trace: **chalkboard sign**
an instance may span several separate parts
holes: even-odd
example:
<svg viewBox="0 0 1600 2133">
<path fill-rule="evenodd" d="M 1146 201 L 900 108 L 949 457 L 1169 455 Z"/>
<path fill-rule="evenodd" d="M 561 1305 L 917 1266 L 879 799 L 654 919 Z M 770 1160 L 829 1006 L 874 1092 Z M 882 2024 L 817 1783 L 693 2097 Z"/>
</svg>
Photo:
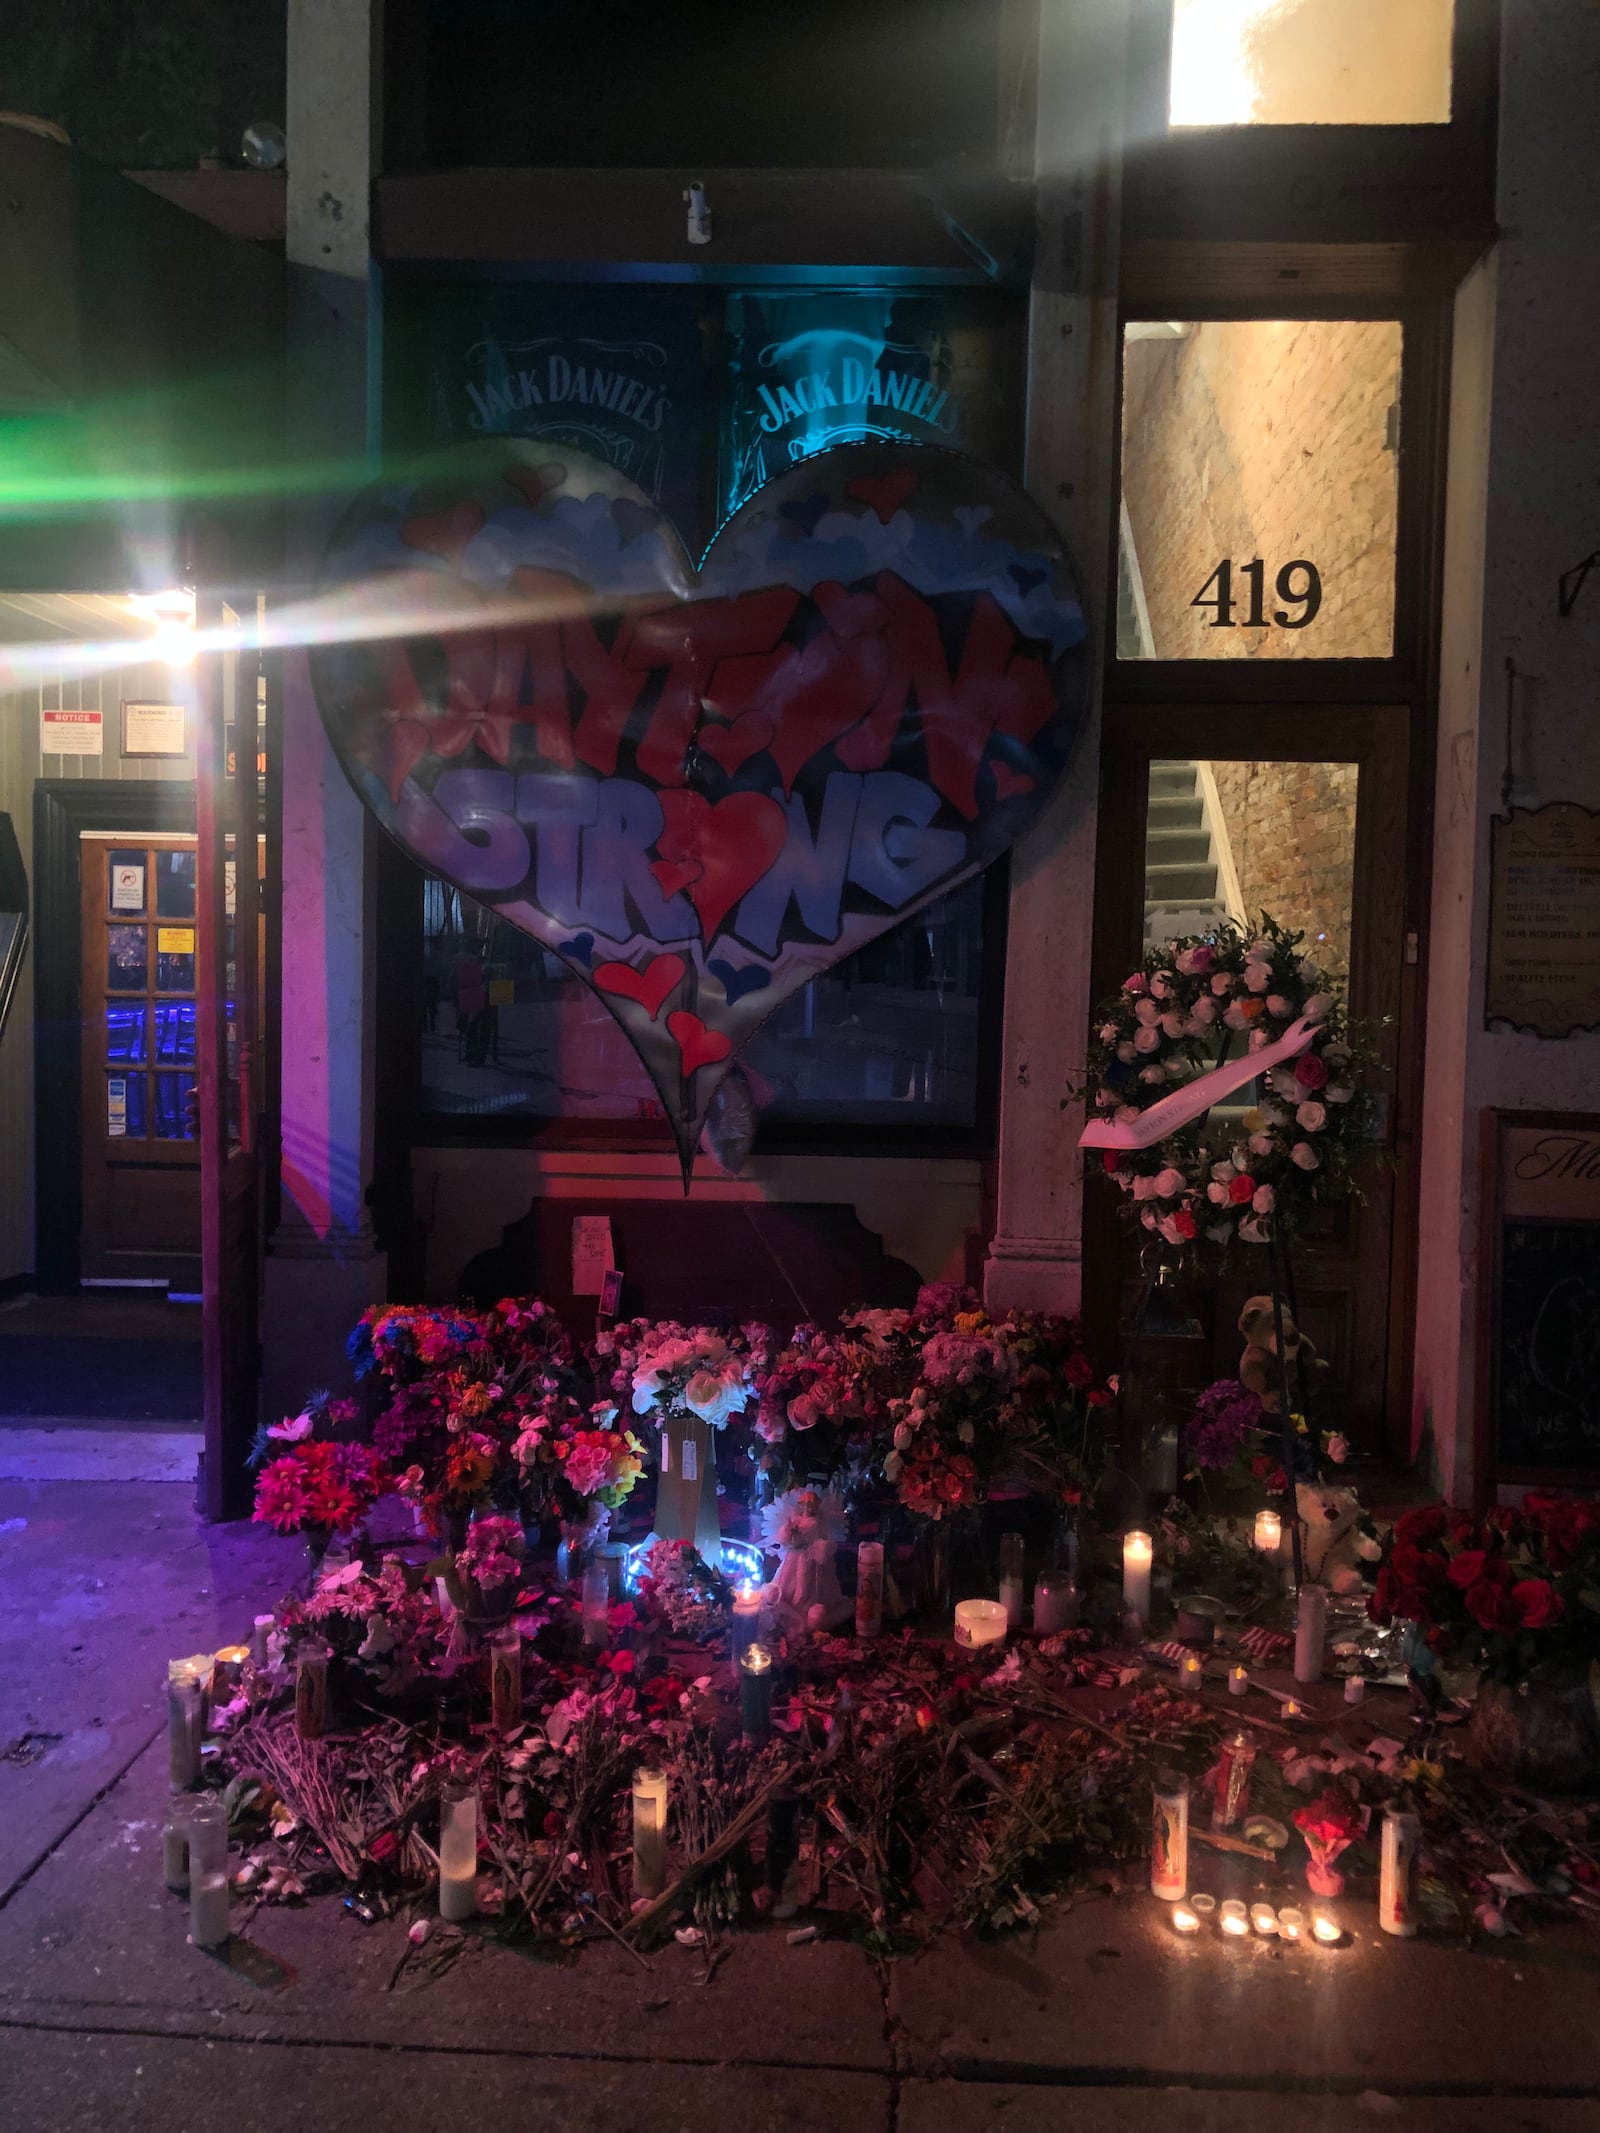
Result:
<svg viewBox="0 0 1600 2133">
<path fill-rule="evenodd" d="M 1489 1351 L 1480 1374 L 1484 1480 L 1590 1484 L 1600 1482 L 1600 1119 L 1585 1115 L 1490 1112 L 1485 1120 L 1485 1263 L 1492 1289 L 1483 1318 Z"/>
</svg>

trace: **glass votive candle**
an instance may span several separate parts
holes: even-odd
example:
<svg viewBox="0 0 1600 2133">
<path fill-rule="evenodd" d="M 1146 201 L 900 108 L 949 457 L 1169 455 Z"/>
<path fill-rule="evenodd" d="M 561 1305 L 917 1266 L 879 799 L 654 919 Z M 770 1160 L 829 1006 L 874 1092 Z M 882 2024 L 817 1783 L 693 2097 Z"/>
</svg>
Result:
<svg viewBox="0 0 1600 2133">
<path fill-rule="evenodd" d="M 1001 1602 L 982 1599 L 969 1599 L 957 1603 L 954 1612 L 954 1641 L 963 1647 L 976 1648 L 1005 1641 L 1008 1623 L 1006 1607 Z"/>
<path fill-rule="evenodd" d="M 1263 1902 L 1259 1902 L 1251 1906 L 1250 1914 L 1251 1923 L 1256 1933 L 1264 1937 L 1276 1937 L 1279 1930 L 1278 1914 L 1272 1906 Z"/>
<path fill-rule="evenodd" d="M 1217 1898 L 1209 1892 L 1197 1892 L 1188 1898 L 1189 1905 L 1203 1920 L 1214 1914 L 1217 1908 Z"/>
<path fill-rule="evenodd" d="M 1240 1899 L 1227 1899 L 1220 1905 L 1219 1920 L 1220 1928 L 1225 1935 L 1237 1938 L 1248 1934 L 1250 1927 L 1249 1916 L 1245 1905 Z"/>
<path fill-rule="evenodd" d="M 1364 1702 L 1366 1693 L 1365 1678 L 1359 1674 L 1353 1674 L 1346 1678 L 1344 1689 L 1344 1700 L 1347 1705 L 1358 1705 Z"/>
<path fill-rule="evenodd" d="M 1178 1934 L 1187 1936 L 1197 1934 L 1201 1929 L 1201 1916 L 1187 1904 L 1179 1903 L 1173 1907 L 1170 1915 L 1173 1929 Z"/>
<path fill-rule="evenodd" d="M 1000 1537 L 999 1554 L 998 1602 L 1004 1610 L 1008 1629 L 1015 1631 L 1022 1627 L 1025 1592 L 1025 1549 L 1023 1535 L 1016 1533 L 1005 1533 Z"/>
<path fill-rule="evenodd" d="M 1256 1513 L 1254 1525 L 1254 1545 L 1257 1551 L 1267 1554 L 1276 1553 L 1281 1546 L 1282 1526 L 1280 1513 L 1264 1508 Z"/>
<path fill-rule="evenodd" d="M 1250 1683 L 1248 1670 L 1243 1664 L 1236 1664 L 1229 1669 L 1227 1683 L 1229 1695 L 1242 1698 L 1248 1691 Z"/>
<path fill-rule="evenodd" d="M 1278 1912 L 1278 1929 L 1280 1938 L 1287 1942 L 1296 1942 L 1304 1937 L 1306 1925 L 1305 1915 L 1298 1907 L 1286 1906 Z"/>
<path fill-rule="evenodd" d="M 1343 1938 L 1343 1931 L 1336 1917 L 1331 1912 L 1318 1908 L 1313 1910 L 1311 1917 L 1311 1936 L 1318 1943 L 1325 1946 L 1337 1945 Z"/>
<path fill-rule="evenodd" d="M 759 1641 L 762 1603 L 762 1587 L 753 1580 L 746 1580 L 735 1589 L 732 1616 L 732 1655 L 736 1665 L 751 1644 Z"/>
</svg>

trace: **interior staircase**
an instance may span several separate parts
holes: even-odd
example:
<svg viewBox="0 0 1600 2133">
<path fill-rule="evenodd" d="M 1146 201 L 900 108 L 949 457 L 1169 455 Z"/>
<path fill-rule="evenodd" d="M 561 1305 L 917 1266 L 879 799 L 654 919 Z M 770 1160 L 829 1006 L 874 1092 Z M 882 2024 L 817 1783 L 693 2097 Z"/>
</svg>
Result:
<svg viewBox="0 0 1600 2133">
<path fill-rule="evenodd" d="M 1226 836 L 1197 763 L 1164 761 L 1151 764 L 1146 835 L 1144 903 L 1146 944 L 1203 932 L 1230 915 L 1222 848 Z"/>
</svg>

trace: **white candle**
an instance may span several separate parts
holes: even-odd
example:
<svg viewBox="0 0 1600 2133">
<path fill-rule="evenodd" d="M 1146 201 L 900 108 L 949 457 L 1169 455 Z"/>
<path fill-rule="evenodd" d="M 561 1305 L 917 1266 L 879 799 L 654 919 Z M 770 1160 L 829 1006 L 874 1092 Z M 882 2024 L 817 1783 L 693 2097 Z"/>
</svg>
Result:
<svg viewBox="0 0 1600 2133">
<path fill-rule="evenodd" d="M 230 1901 L 227 1873 L 223 1871 L 201 1875 L 192 1879 L 190 1887 L 190 1938 L 195 1947 L 210 1948 L 226 1942 L 230 1935 Z"/>
<path fill-rule="evenodd" d="M 251 1656 L 256 1666 L 265 1668 L 269 1662 L 268 1640 L 275 1625 L 275 1615 L 269 1613 L 256 1615 L 253 1620 L 251 1643 Z"/>
<path fill-rule="evenodd" d="M 1153 1552 L 1153 1544 L 1149 1534 L 1135 1529 L 1125 1536 L 1123 1553 L 1124 1561 L 1123 1593 L 1125 1608 L 1138 1614 L 1142 1623 L 1149 1625 Z"/>
<path fill-rule="evenodd" d="M 635 1773 L 632 1789 L 633 1817 L 633 1894 L 635 1898 L 653 1898 L 662 1892 L 666 1875 L 666 1824 L 669 1780 L 664 1772 L 642 1768 Z"/>
<path fill-rule="evenodd" d="M 1180 1934 L 1189 1935 L 1198 1933 L 1201 1928 L 1201 1920 L 1198 1914 L 1186 1905 L 1180 1903 L 1174 1906 L 1171 1916 L 1171 1922 L 1174 1930 Z"/>
<path fill-rule="evenodd" d="M 185 1668 L 188 1662 L 173 1662 L 169 1669 L 168 1695 L 169 1781 L 173 1789 L 183 1790 L 199 1782 L 202 1716 L 200 1684 L 187 1672 L 173 1670 Z"/>
<path fill-rule="evenodd" d="M 1294 1677 L 1298 1683 L 1308 1684 L 1319 1681 L 1324 1670 L 1327 1614 L 1327 1592 L 1321 1585 L 1310 1584 L 1302 1587 L 1298 1596 L 1294 1668 Z"/>
<path fill-rule="evenodd" d="M 762 1603 L 762 1588 L 754 1580 L 746 1580 L 735 1589 L 732 1619 L 732 1656 L 736 1664 L 746 1649 L 759 1638 Z"/>
<path fill-rule="evenodd" d="M 519 1724 L 522 1716 L 522 1641 L 520 1633 L 513 1625 L 493 1633 L 489 1652 L 492 1723 L 498 1731 L 507 1731 Z"/>
<path fill-rule="evenodd" d="M 882 1542 L 864 1541 L 859 1544 L 857 1557 L 856 1634 L 864 1638 L 875 1638 L 881 1633 L 884 1586 L 884 1548 Z"/>
<path fill-rule="evenodd" d="M 963 1647 L 977 1648 L 994 1643 L 1004 1643 L 1007 1630 L 1007 1616 L 1005 1607 L 997 1601 L 970 1599 L 957 1603 L 954 1612 L 954 1641 Z"/>
<path fill-rule="evenodd" d="M 1263 1509 L 1256 1514 L 1254 1528 L 1254 1547 L 1263 1554 L 1276 1554 L 1280 1547 L 1282 1536 L 1281 1514 L 1273 1510 Z"/>
<path fill-rule="evenodd" d="M 609 1642 L 610 1587 L 605 1561 L 593 1555 L 585 1566 L 581 1590 L 583 1641 L 586 1647 L 605 1647 Z"/>
<path fill-rule="evenodd" d="M 163 1875 L 166 1887 L 175 1894 L 188 1894 L 190 1884 L 188 1830 L 188 1818 L 181 1799 L 173 1802 L 163 1833 Z"/>
<path fill-rule="evenodd" d="M 1344 1701 L 1350 1705 L 1358 1705 L 1364 1702 L 1366 1691 L 1365 1678 L 1359 1674 L 1354 1674 L 1346 1678 L 1344 1689 Z"/>
<path fill-rule="evenodd" d="M 1379 1923 L 1385 1932 L 1400 1937 L 1414 1937 L 1418 1929 L 1414 1913 L 1413 1886 L 1414 1863 L 1420 1836 L 1420 1819 L 1413 1813 L 1391 1806 L 1386 1808 L 1382 1831 L 1379 1907 Z"/>
<path fill-rule="evenodd" d="M 1242 1697 L 1249 1691 L 1249 1672 L 1243 1664 L 1236 1664 L 1228 1671 L 1228 1691 L 1231 1696 Z"/>
<path fill-rule="evenodd" d="M 1263 1937 L 1276 1937 L 1279 1930 L 1278 1914 L 1271 1905 L 1259 1901 L 1251 1907 L 1250 1916 L 1252 1925 L 1256 1933 Z"/>
<path fill-rule="evenodd" d="M 1243 1902 L 1237 1899 L 1228 1899 L 1222 1903 L 1219 1916 L 1219 1922 L 1223 1933 L 1233 1937 L 1245 1936 L 1250 1930 L 1249 1917 Z"/>
<path fill-rule="evenodd" d="M 477 1801 L 475 1789 L 446 1792 L 441 1802 L 439 1907 L 441 1917 L 448 1922 L 461 1923 L 476 1913 L 477 1851 Z"/>
<path fill-rule="evenodd" d="M 1199 1689 L 1203 1681 L 1203 1662 L 1199 1653 L 1192 1651 L 1186 1651 L 1179 1663 L 1179 1676 L 1181 1685 L 1187 1690 L 1193 1691 Z"/>
<path fill-rule="evenodd" d="M 1304 1933 L 1305 1923 L 1304 1913 L 1298 1907 L 1286 1906 L 1278 1912 L 1278 1927 L 1280 1939 L 1290 1942 L 1298 1941 Z"/>
<path fill-rule="evenodd" d="M 1061 1573 L 1042 1572 L 1035 1580 L 1033 1607 L 1033 1629 L 1038 1636 L 1050 1636 L 1076 1625 L 1079 1611 L 1079 1594 L 1074 1581 Z"/>
<path fill-rule="evenodd" d="M 1008 1631 L 1015 1631 L 1021 1628 L 1025 1601 L 1025 1554 L 1023 1537 L 1015 1532 L 1001 1535 L 999 1547 L 999 1601 L 1005 1611 Z"/>
</svg>

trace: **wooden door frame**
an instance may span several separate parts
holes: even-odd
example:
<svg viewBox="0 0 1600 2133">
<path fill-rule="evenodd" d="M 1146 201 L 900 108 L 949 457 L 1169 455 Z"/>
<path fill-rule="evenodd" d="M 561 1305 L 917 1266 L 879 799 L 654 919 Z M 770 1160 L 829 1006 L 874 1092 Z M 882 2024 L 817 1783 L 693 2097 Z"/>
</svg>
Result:
<svg viewBox="0 0 1600 2133">
<path fill-rule="evenodd" d="M 1352 891 L 1352 918 L 1388 907 L 1379 929 L 1397 960 L 1383 991 L 1356 959 L 1349 1003 L 1356 1021 L 1392 1011 L 1395 1022 L 1387 1147 L 1394 1164 L 1389 1252 L 1383 1277 L 1390 1299 L 1383 1384 L 1386 1449 L 1404 1451 L 1414 1324 L 1416 1126 L 1411 1099 L 1425 1024 L 1405 958 L 1409 908 L 1406 860 L 1411 807 L 1407 770 L 1414 755 L 1413 710 L 1402 694 L 1392 705 L 1346 704 L 1309 717 L 1289 686 L 1281 705 L 1178 702 L 1140 705 L 1137 715 L 1108 721 L 1103 741 L 1093 955 L 1093 997 L 1108 997 L 1141 954 L 1149 765 L 1154 761 L 1206 759 L 1356 763 L 1360 776 Z M 1103 1205 L 1085 1217 L 1098 1231 L 1103 1249 L 1086 1252 L 1085 1316 L 1107 1328 L 1115 1321 L 1117 1251 L 1111 1247 L 1113 1214 Z"/>
<path fill-rule="evenodd" d="M 36 1228 L 35 1277 L 40 1289 L 49 1293 L 71 1292 L 79 1286 L 83 1188 L 81 1050 L 81 934 L 80 837 L 84 831 L 129 835 L 195 835 L 195 785 L 191 780 L 39 780 L 34 787 L 34 1017 Z"/>
</svg>

